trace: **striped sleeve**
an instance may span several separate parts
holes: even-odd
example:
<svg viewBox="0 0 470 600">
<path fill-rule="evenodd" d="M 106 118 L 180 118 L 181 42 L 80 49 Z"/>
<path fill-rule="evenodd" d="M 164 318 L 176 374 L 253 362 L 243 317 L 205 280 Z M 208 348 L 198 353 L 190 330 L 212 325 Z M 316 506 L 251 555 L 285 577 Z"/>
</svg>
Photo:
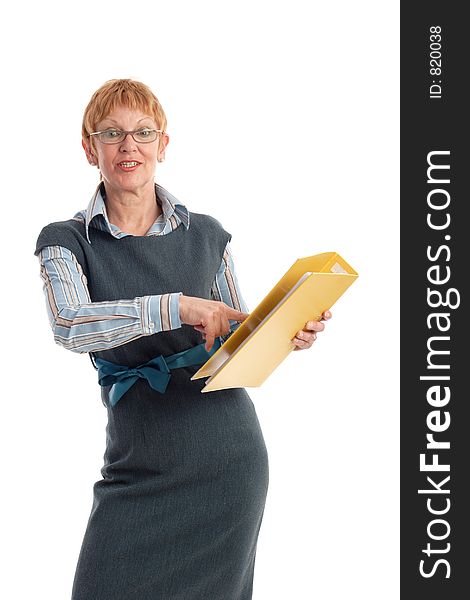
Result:
<svg viewBox="0 0 470 600">
<path fill-rule="evenodd" d="M 211 289 L 212 299 L 220 301 L 235 309 L 246 313 L 250 312 L 242 296 L 238 282 L 230 242 L 228 242 L 224 251 L 222 260 Z M 219 336 L 223 342 L 240 326 L 241 322 L 233 320 L 229 320 L 230 326 L 232 331 L 224 336 Z"/>
<path fill-rule="evenodd" d="M 179 298 L 182 292 L 143 296 L 129 299 L 95 302 L 91 301 L 86 278 L 81 266 L 72 252 L 61 246 L 45 246 L 38 255 L 47 311 L 55 342 L 72 351 L 81 353 L 105 350 L 127 343 L 140 337 L 181 327 L 179 312 Z"/>
</svg>

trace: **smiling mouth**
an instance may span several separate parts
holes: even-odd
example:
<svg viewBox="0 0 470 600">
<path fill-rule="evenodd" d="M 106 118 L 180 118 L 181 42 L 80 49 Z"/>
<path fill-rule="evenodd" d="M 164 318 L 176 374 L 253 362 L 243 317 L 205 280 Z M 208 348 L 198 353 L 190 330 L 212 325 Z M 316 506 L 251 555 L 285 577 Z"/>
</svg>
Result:
<svg viewBox="0 0 470 600">
<path fill-rule="evenodd" d="M 141 163 L 140 163 L 136 161 L 123 161 L 119 163 L 118 162 L 118 167 L 122 170 L 127 172 L 135 170 Z"/>
</svg>

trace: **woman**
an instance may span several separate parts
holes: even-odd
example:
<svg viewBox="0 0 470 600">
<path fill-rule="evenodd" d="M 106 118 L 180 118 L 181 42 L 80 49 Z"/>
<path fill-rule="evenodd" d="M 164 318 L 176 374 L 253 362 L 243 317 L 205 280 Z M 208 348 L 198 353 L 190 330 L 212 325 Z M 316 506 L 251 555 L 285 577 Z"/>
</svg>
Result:
<svg viewBox="0 0 470 600">
<path fill-rule="evenodd" d="M 146 85 L 129 79 L 110 80 L 94 93 L 83 115 L 82 142 L 88 161 L 100 170 L 101 181 L 87 208 L 68 220 L 49 224 L 39 233 L 35 253 L 40 260 L 49 317 L 56 342 L 75 352 L 89 352 L 98 371 L 102 401 L 109 412 L 102 479 L 93 485 L 94 499 L 76 569 L 71 600 L 246 600 L 251 599 L 256 548 L 268 486 L 268 456 L 254 406 L 244 387 L 201 394 L 204 381 L 189 379 L 248 314 L 238 287 L 230 246 L 231 235 L 211 216 L 190 211 L 154 180 L 156 162 L 163 161 L 167 144 L 166 117 L 158 100 Z M 292 340 L 298 349 L 310 347 L 324 323 L 312 322 Z"/>
</svg>

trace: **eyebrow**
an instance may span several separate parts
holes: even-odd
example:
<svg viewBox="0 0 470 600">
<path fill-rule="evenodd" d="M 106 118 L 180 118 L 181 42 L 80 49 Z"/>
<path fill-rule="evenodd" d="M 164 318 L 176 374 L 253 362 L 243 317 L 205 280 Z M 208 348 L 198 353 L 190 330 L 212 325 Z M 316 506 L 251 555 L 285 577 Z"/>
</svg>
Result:
<svg viewBox="0 0 470 600">
<path fill-rule="evenodd" d="M 102 120 L 104 121 L 110 121 L 116 124 L 119 122 L 111 118 L 107 117 Z M 149 116 L 147 116 L 142 118 L 137 121 L 138 123 L 144 120 L 148 119 L 153 120 L 153 117 Z"/>
</svg>

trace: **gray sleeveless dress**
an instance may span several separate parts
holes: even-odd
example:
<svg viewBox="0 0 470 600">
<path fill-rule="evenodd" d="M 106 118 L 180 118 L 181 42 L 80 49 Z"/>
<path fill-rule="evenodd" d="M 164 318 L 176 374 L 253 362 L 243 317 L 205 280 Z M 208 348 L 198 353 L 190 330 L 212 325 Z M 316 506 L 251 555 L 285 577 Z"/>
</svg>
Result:
<svg viewBox="0 0 470 600">
<path fill-rule="evenodd" d="M 199 366 L 173 369 L 165 394 L 153 390 L 145 379 L 138 379 L 113 408 L 109 401 L 110 386 L 100 387 L 102 401 L 107 410 L 106 443 L 101 479 L 93 485 L 93 503 L 79 556 L 73 585 L 72 600 L 250 600 L 252 596 L 255 556 L 269 482 L 268 455 L 253 403 L 243 387 L 201 394 L 204 380 L 189 380 Z M 106 232 L 90 227 L 91 245 L 86 238 L 84 223 L 73 219 L 49 224 L 40 232 L 35 252 L 48 245 L 62 245 L 75 254 L 85 273 L 92 301 L 130 299 L 139 296 L 181 291 L 186 295 L 210 299 L 210 290 L 227 243 L 231 238 L 218 221 L 208 215 L 190 213 L 191 224 L 187 231 L 183 224 L 167 235 L 114 237 Z M 96 357 L 131 368 L 142 364 L 159 355 L 167 356 L 200 344 L 204 339 L 192 326 L 184 325 L 179 329 L 148 335 L 109 350 L 94 353 Z"/>
</svg>

